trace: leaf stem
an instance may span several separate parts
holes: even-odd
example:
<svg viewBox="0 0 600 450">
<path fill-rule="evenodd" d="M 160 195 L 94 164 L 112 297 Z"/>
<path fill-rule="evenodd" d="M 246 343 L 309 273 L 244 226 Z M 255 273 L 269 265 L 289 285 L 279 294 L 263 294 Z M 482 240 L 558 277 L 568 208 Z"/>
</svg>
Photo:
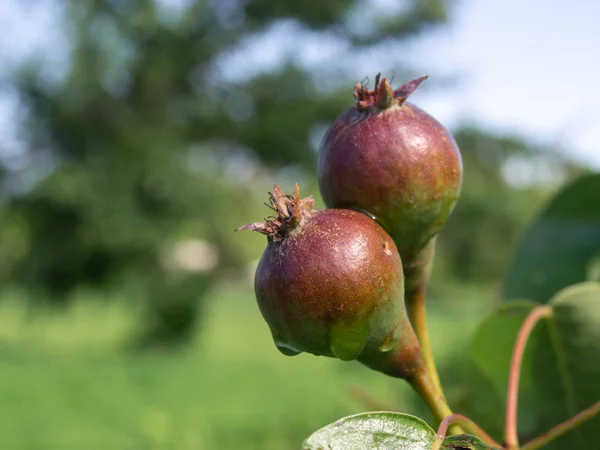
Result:
<svg viewBox="0 0 600 450">
<path fill-rule="evenodd" d="M 577 414 L 569 419 L 554 427 L 545 433 L 525 444 L 520 450 L 536 450 L 540 448 L 574 428 L 580 425 L 586 421 L 592 418 L 600 412 L 600 400 L 589 407 L 581 411 Z"/>
<path fill-rule="evenodd" d="M 453 423 L 462 425 L 468 432 L 481 438 L 487 443 L 500 448 L 503 447 L 473 421 L 469 418 L 460 414 L 451 414 L 443 419 L 437 431 L 438 436 L 443 440 L 446 436 L 449 425 Z"/>
<path fill-rule="evenodd" d="M 529 314 L 521 326 L 518 333 L 513 350 L 509 372 L 506 405 L 506 411 L 504 437 L 505 445 L 508 450 L 515 450 L 519 449 L 517 426 L 517 416 L 518 394 L 520 377 L 523 355 L 529 338 L 536 324 L 542 319 L 551 316 L 552 312 L 551 308 L 542 305 L 534 308 Z"/>
</svg>

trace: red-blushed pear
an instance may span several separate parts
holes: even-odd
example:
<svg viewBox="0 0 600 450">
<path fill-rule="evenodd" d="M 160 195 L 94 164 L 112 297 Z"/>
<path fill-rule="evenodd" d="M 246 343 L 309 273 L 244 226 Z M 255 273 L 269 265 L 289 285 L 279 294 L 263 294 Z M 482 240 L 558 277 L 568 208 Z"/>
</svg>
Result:
<svg viewBox="0 0 600 450">
<path fill-rule="evenodd" d="M 338 358 L 345 361 L 358 360 L 368 366 L 397 377 L 410 378 L 422 363 L 419 344 L 405 312 L 402 261 L 393 240 L 379 224 L 366 215 L 353 210 L 341 209 L 314 210 L 312 197 L 301 199 L 297 185 L 294 196 L 285 195 L 276 185 L 270 196 L 270 206 L 275 214 L 264 221 L 245 225 L 238 230 L 254 230 L 267 236 L 268 244 L 257 267 L 255 278 L 255 292 L 260 311 L 270 328 L 277 348 L 286 355 L 295 355 L 302 352 Z"/>
<path fill-rule="evenodd" d="M 357 104 L 341 115 L 330 127 L 321 143 L 318 160 L 318 179 L 321 192 L 327 207 L 356 209 L 369 213 L 384 227 L 394 240 L 404 261 L 411 260 L 441 230 L 453 209 L 460 193 L 462 178 L 462 164 L 460 152 L 452 135 L 443 125 L 419 108 L 405 101 L 426 77 L 417 78 L 394 91 L 387 80 L 378 76 L 373 91 L 359 84 L 355 85 L 354 92 Z"/>
</svg>

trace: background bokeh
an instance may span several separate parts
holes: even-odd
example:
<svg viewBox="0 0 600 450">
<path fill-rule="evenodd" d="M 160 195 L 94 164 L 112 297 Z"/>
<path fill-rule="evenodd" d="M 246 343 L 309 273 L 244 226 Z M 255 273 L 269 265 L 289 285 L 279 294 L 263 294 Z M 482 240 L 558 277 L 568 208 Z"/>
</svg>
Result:
<svg viewBox="0 0 600 450">
<path fill-rule="evenodd" d="M 315 178 L 317 147 L 329 123 L 352 104 L 351 88 L 355 81 L 372 81 L 378 72 L 393 78 L 395 86 L 425 72 L 431 77 L 410 99 L 451 127 L 462 151 L 465 174 L 461 200 L 441 236 L 430 294 L 432 338 L 451 403 L 461 412 L 474 407 L 462 374 L 472 369 L 463 350 L 479 320 L 493 308 L 504 272 L 521 231 L 548 197 L 567 180 L 600 165 L 600 156 L 591 145 L 600 120 L 595 114 L 598 94 L 584 82 L 600 70 L 589 62 L 594 5 L 567 9 L 567 2 L 518 4 L 502 2 L 302 0 L 7 0 L 0 5 L 0 359 L 0 433 L 3 449 L 293 449 L 313 430 L 344 415 L 375 408 L 391 408 L 428 415 L 423 406 L 402 383 L 358 366 L 304 355 L 288 359 L 277 352 L 253 299 L 252 274 L 266 241 L 262 235 L 232 233 L 237 226 L 266 216 L 265 195 L 275 182 L 288 191 L 296 182 L 322 206 Z"/>
</svg>

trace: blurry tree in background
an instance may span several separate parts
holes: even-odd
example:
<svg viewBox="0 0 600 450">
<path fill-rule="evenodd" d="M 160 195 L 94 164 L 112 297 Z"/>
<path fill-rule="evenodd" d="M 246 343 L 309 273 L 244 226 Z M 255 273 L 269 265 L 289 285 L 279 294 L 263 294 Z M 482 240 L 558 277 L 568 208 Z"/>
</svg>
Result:
<svg viewBox="0 0 600 450">
<path fill-rule="evenodd" d="M 66 78 L 56 86 L 44 81 L 44 68 L 31 63 L 18 73 L 15 83 L 27 113 L 22 129 L 27 143 L 27 167 L 10 175 L 14 185 L 23 185 L 23 179 L 30 180 L 28 187 L 14 193 L 4 207 L 3 239 L 8 243 L 3 249 L 1 275 L 57 302 L 65 302 L 74 288 L 81 286 L 104 288 L 135 280 L 138 297 L 148 300 L 147 336 L 153 340 L 182 339 L 192 329 L 203 292 L 226 270 L 240 270 L 250 255 L 232 235 L 233 228 L 244 221 L 244 210 L 257 182 L 263 192 L 262 172 L 293 165 L 312 172 L 315 160 L 308 138 L 315 122 L 332 120 L 347 103 L 349 74 L 335 76 L 326 68 L 320 73 L 311 73 L 292 57 L 271 73 L 242 74 L 230 82 L 221 73 L 224 60 L 254 37 L 261 36 L 282 23 L 301 35 L 313 34 L 349 45 L 356 58 L 386 40 L 389 45 L 447 20 L 447 6 L 442 0 L 410 1 L 397 14 L 374 16 L 356 1 L 222 1 L 154 2 L 148 1 L 72 0 L 64 5 L 64 25 L 71 47 L 70 63 Z M 185 239 L 201 240 L 217 249 L 215 263 L 196 270 L 171 263 L 173 250 Z M 349 27 L 347 23 L 364 14 L 368 30 Z M 326 75 L 332 80 L 323 92 L 317 84 L 318 77 Z M 203 261 L 209 256 L 192 252 L 186 256 Z M 344 96 L 337 94 L 343 85 Z"/>
<path fill-rule="evenodd" d="M 148 1 L 72 0 L 63 4 L 65 32 L 72 49 L 66 78 L 57 84 L 45 82 L 44 68 L 30 62 L 13 79 L 26 113 L 21 126 L 27 149 L 23 167 L 0 172 L 5 177 L 0 232 L 0 278 L 28 287 L 35 295 L 65 303 L 74 289 L 82 286 L 105 289 L 129 287 L 147 306 L 145 340 L 180 342 L 193 329 L 203 294 L 221 277 L 241 272 L 257 251 L 249 239 L 236 239 L 231 230 L 256 216 L 256 209 L 275 174 L 283 168 L 298 178 L 312 175 L 315 168 L 314 146 L 328 123 L 351 104 L 351 88 L 357 74 L 374 76 L 376 70 L 397 69 L 398 79 L 405 69 L 400 52 L 390 51 L 406 40 L 448 21 L 450 4 L 443 0 L 407 0 L 401 8 L 385 11 L 369 3 L 347 0 L 324 1 L 302 0 L 189 0 L 185 2 Z M 548 184 L 519 187 L 506 181 L 506 161 L 512 158 L 559 161 L 557 154 L 532 151 L 525 142 L 492 137 L 475 130 L 463 130 L 456 135 L 464 154 L 466 178 L 461 202 L 442 238 L 441 252 L 452 275 L 463 277 L 478 275 L 485 280 L 496 279 L 507 256 L 509 245 L 531 213 L 529 205 L 547 192 Z M 292 54 L 263 71 L 253 63 L 250 47 L 262 37 L 279 33 L 296 42 L 312 41 L 314 47 L 336 45 L 345 49 L 346 59 L 310 67 Z M 381 52 L 384 65 L 377 67 L 360 63 Z M 253 51 L 265 57 L 273 50 L 268 47 Z M 516 190 L 528 195 L 513 196 Z"/>
<path fill-rule="evenodd" d="M 438 258 L 446 263 L 448 273 L 462 282 L 476 283 L 480 282 L 497 282 L 504 275 L 504 271 L 514 247 L 523 229 L 536 214 L 538 207 L 559 185 L 582 171 L 576 164 L 565 159 L 557 149 L 537 146 L 515 136 L 499 136 L 468 127 L 463 127 L 453 132 L 461 151 L 464 168 L 464 176 L 461 196 L 456 208 L 439 238 Z"/>
</svg>

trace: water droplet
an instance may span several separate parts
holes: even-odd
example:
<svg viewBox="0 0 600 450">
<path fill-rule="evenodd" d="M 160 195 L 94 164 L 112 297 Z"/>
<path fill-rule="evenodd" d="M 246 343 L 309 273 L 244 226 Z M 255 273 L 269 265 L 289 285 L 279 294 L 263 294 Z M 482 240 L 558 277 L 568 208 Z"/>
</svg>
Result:
<svg viewBox="0 0 600 450">
<path fill-rule="evenodd" d="M 379 349 L 382 352 L 387 352 L 393 349 L 395 346 L 398 340 L 399 336 L 399 326 L 395 326 L 397 327 L 387 336 L 386 337 L 382 343 L 380 344 Z"/>
<path fill-rule="evenodd" d="M 351 361 L 356 359 L 361 354 L 367 339 L 368 330 L 366 324 L 357 324 L 339 323 L 333 326 L 330 335 L 330 348 L 334 355 L 341 360 L 346 361 Z"/>
<path fill-rule="evenodd" d="M 285 344 L 275 342 L 275 344 L 277 348 L 283 355 L 288 356 L 295 356 L 301 353 L 303 353 Z"/>
<path fill-rule="evenodd" d="M 361 208 L 351 208 L 366 215 L 372 219 L 375 220 L 377 220 L 377 217 L 373 214 L 372 213 Z"/>
<path fill-rule="evenodd" d="M 285 342 L 279 334 L 271 329 L 273 339 L 276 346 L 279 351 L 286 356 L 295 356 L 303 352 L 296 349 L 292 346 Z"/>
</svg>

